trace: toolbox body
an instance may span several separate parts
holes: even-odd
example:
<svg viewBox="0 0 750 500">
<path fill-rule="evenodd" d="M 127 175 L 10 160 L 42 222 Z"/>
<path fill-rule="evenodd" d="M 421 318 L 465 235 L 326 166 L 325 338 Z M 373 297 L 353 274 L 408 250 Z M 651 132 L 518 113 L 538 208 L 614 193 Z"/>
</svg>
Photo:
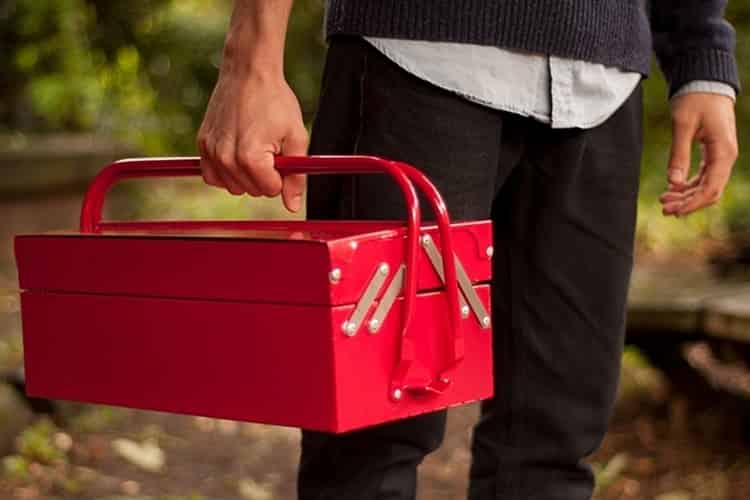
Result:
<svg viewBox="0 0 750 500">
<path fill-rule="evenodd" d="M 333 432 L 343 432 L 490 397 L 493 392 L 489 280 L 491 276 L 492 232 L 489 220 L 451 224 L 437 191 L 415 168 L 372 157 L 277 158 L 277 168 L 283 173 L 386 173 L 400 185 L 409 207 L 406 221 L 193 221 L 101 222 L 103 198 L 113 182 L 126 177 L 198 175 L 197 158 L 126 160 L 110 165 L 94 180 L 84 202 L 80 230 L 17 236 L 15 246 L 20 281 L 27 390 L 29 396 L 71 400 L 290 426 Z M 425 193 L 437 216 L 437 225 L 422 226 L 414 185 Z"/>
</svg>

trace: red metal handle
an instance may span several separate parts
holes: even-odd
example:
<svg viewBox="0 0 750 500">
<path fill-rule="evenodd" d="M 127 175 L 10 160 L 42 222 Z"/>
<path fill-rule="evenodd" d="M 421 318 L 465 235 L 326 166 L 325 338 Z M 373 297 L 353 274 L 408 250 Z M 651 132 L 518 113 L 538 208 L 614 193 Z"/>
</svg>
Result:
<svg viewBox="0 0 750 500">
<path fill-rule="evenodd" d="M 115 162 L 102 169 L 89 186 L 83 202 L 80 221 L 80 231 L 86 233 L 99 232 L 102 224 L 102 211 L 105 197 L 113 185 L 118 181 L 129 178 L 201 176 L 199 157 L 178 157 L 176 158 L 158 158 L 126 159 Z M 361 174 L 380 173 L 390 175 L 396 182 L 404 195 L 408 212 L 406 221 L 411 222 L 413 213 L 419 214 L 418 199 L 409 179 L 394 162 L 375 157 L 363 156 L 311 156 L 307 157 L 276 157 L 275 166 L 282 175 L 299 174 Z M 418 218 L 415 225 L 418 232 L 420 219 Z"/>
<path fill-rule="evenodd" d="M 275 166 L 282 175 L 299 174 L 359 174 L 380 173 L 390 175 L 401 189 L 407 208 L 407 235 L 405 293 L 405 310 L 400 358 L 393 380 L 393 390 L 422 390 L 441 392 L 447 387 L 448 373 L 463 357 L 463 337 L 460 325 L 458 290 L 449 216 L 444 201 L 435 186 L 417 169 L 408 165 L 370 156 L 310 156 L 306 157 L 276 157 Z M 447 297 L 451 311 L 452 349 L 454 363 L 435 380 L 425 380 L 421 366 L 415 358 L 414 342 L 410 333 L 417 290 L 417 256 L 421 215 L 417 196 L 412 181 L 423 192 L 433 208 L 439 228 L 445 272 Z M 80 224 L 81 232 L 92 233 L 100 230 L 103 204 L 106 195 L 114 183 L 127 178 L 200 176 L 200 159 L 196 157 L 154 158 L 121 160 L 107 166 L 93 180 L 84 198 Z"/>
<path fill-rule="evenodd" d="M 438 190 L 434 185 L 421 171 L 410 165 L 402 163 L 397 164 L 415 185 L 422 191 L 432 208 L 438 223 L 442 253 L 449 314 L 453 337 L 451 345 L 452 364 L 441 372 L 438 377 L 425 386 L 419 388 L 432 392 L 442 393 L 451 382 L 452 372 L 463 359 L 465 354 L 464 339 L 459 306 L 459 292 L 457 284 L 457 274 L 454 249 L 450 227 L 450 219 L 446 204 Z M 392 384 L 392 390 L 411 388 L 410 377 L 419 377 L 420 368 L 415 366 L 414 345 L 413 341 L 406 336 L 410 333 L 404 330 L 405 340 L 402 344 L 401 360 Z"/>
</svg>

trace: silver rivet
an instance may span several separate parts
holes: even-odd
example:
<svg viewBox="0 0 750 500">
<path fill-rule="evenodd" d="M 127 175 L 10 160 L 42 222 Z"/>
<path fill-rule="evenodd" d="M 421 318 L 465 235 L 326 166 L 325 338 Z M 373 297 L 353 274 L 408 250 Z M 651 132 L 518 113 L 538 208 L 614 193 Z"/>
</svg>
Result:
<svg viewBox="0 0 750 500">
<path fill-rule="evenodd" d="M 358 243 L 355 241 L 351 241 L 350 243 L 350 247 L 352 250 L 356 250 L 358 246 Z"/>
<path fill-rule="evenodd" d="M 387 275 L 390 269 L 388 264 L 386 263 L 381 263 L 379 267 L 379 272 L 384 275 Z"/>
<path fill-rule="evenodd" d="M 484 316 L 482 319 L 482 324 L 485 328 L 490 326 L 490 323 L 491 321 L 489 316 Z"/>
<path fill-rule="evenodd" d="M 333 268 L 329 273 L 329 279 L 331 283 L 338 283 L 340 280 L 342 276 L 342 272 L 340 268 Z"/>
<path fill-rule="evenodd" d="M 464 320 L 465 319 L 469 317 L 470 309 L 468 305 L 463 305 L 461 308 L 461 316 Z"/>
<path fill-rule="evenodd" d="M 393 399 L 397 401 L 401 399 L 403 395 L 403 394 L 402 390 L 397 388 L 397 389 L 394 390 L 392 394 Z"/>
<path fill-rule="evenodd" d="M 494 247 L 492 246 L 488 246 L 486 250 L 486 254 L 488 258 L 492 258 L 494 254 Z"/>
<path fill-rule="evenodd" d="M 421 244 L 424 246 L 429 244 L 431 240 L 431 238 L 429 234 L 424 234 L 420 239 Z"/>
<path fill-rule="evenodd" d="M 357 326 L 355 322 L 345 321 L 342 325 L 342 330 L 344 334 L 351 337 L 355 335 L 357 330 Z"/>
<path fill-rule="evenodd" d="M 378 319 L 371 319 L 368 323 L 368 328 L 371 333 L 376 333 L 380 327 L 380 323 Z"/>
<path fill-rule="evenodd" d="M 448 377 L 444 377 L 440 380 L 445 384 L 449 384 L 450 383 L 450 379 Z"/>
</svg>

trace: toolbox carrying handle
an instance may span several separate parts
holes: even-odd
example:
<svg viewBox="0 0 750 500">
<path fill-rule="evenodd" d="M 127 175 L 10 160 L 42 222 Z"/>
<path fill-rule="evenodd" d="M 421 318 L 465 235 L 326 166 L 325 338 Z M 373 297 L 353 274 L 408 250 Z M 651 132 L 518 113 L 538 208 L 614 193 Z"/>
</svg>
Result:
<svg viewBox="0 0 750 500">
<path fill-rule="evenodd" d="M 396 162 L 399 167 L 425 196 L 432 209 L 437 220 L 444 266 L 445 282 L 451 330 L 454 334 L 449 340 L 450 344 L 452 363 L 435 378 L 428 374 L 429 382 L 423 381 L 425 371 L 416 360 L 414 343 L 409 330 L 404 329 L 401 347 L 400 361 L 392 381 L 392 397 L 398 400 L 402 390 L 413 390 L 443 393 L 452 381 L 452 373 L 464 357 L 465 353 L 463 330 L 461 324 L 456 263 L 451 228 L 450 217 L 445 202 L 435 185 L 418 169 L 408 164 Z"/>
<path fill-rule="evenodd" d="M 274 164 L 282 175 L 299 174 L 364 174 L 377 173 L 386 174 L 393 178 L 401 190 L 407 205 L 407 234 L 404 318 L 399 360 L 392 379 L 391 394 L 395 399 L 400 399 L 403 390 L 442 393 L 450 383 L 450 373 L 464 357 L 464 348 L 460 317 L 457 278 L 448 211 L 441 195 L 435 187 L 418 169 L 406 164 L 369 156 L 325 156 L 285 157 L 277 156 Z M 421 213 L 414 183 L 422 191 L 432 207 L 438 224 L 445 270 L 446 293 L 449 304 L 451 329 L 453 335 L 451 339 L 452 364 L 435 378 L 424 367 L 416 358 L 416 352 L 411 328 L 417 289 L 417 259 Z M 128 178 L 197 176 L 201 174 L 199 157 L 178 157 L 174 158 L 150 158 L 121 160 L 108 165 L 94 178 L 84 198 L 81 214 L 80 229 L 82 233 L 95 233 L 101 231 L 103 206 L 106 195 L 116 182 Z"/>
</svg>

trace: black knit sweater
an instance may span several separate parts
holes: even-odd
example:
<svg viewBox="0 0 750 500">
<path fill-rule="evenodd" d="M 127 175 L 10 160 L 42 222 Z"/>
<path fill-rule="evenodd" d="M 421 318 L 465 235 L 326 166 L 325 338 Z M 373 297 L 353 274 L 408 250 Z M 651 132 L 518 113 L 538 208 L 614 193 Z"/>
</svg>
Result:
<svg viewBox="0 0 750 500">
<path fill-rule="evenodd" d="M 645 0 L 329 0 L 326 27 L 328 35 L 343 34 L 483 44 L 585 60 L 648 74 L 653 46 L 672 93 L 691 80 L 710 80 L 726 82 L 739 91 L 739 79 L 734 55 L 735 32 L 723 17 L 727 0 L 651 0 L 651 7 L 645 7 Z"/>
</svg>

